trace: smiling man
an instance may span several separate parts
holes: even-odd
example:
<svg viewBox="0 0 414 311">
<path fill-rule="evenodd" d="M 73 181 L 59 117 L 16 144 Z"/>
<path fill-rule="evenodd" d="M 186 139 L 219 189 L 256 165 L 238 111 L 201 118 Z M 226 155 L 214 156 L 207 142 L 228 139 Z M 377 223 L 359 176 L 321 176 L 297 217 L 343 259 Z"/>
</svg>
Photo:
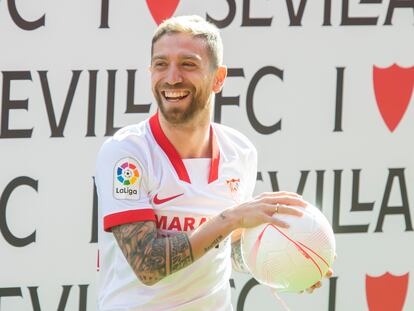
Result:
<svg viewBox="0 0 414 311">
<path fill-rule="evenodd" d="M 185 16 L 168 19 L 157 28 L 152 41 L 151 66 L 152 90 L 158 105 L 158 112 L 141 123 L 123 128 L 104 143 L 98 155 L 96 177 L 99 200 L 99 220 L 100 280 L 98 304 L 99 310 L 231 310 L 229 278 L 231 273 L 231 262 L 238 270 L 245 270 L 240 251 L 239 230 L 270 222 L 282 228 L 288 226 L 277 218 L 278 213 L 301 216 L 301 212 L 291 206 L 307 206 L 306 202 L 297 194 L 284 192 L 264 193 L 252 199 L 256 178 L 257 153 L 251 142 L 236 130 L 211 122 L 214 94 L 220 91 L 226 77 L 227 69 L 222 64 L 222 43 L 217 27 L 196 16 Z"/>
</svg>

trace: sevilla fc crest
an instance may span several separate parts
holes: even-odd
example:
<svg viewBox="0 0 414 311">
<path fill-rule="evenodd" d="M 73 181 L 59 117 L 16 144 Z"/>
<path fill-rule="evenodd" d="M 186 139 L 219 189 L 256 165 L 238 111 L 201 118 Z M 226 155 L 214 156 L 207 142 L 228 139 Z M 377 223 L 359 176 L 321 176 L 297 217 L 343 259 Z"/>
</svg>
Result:
<svg viewBox="0 0 414 311">
<path fill-rule="evenodd" d="M 392 133 L 398 125 L 405 113 L 413 93 L 414 83 L 414 66 L 408 68 L 404 68 L 395 64 L 387 68 L 379 68 L 375 66 L 373 68 L 373 81 L 376 100 L 380 113 L 385 123 Z"/>
<path fill-rule="evenodd" d="M 226 180 L 227 187 L 228 186 L 233 199 L 236 203 L 239 203 L 239 195 L 240 179 L 238 178 L 234 178 Z"/>
<path fill-rule="evenodd" d="M 388 272 L 378 277 L 366 276 L 366 294 L 369 311 L 402 311 L 406 297 L 409 277 L 409 272 L 401 276 L 395 276 Z"/>
</svg>

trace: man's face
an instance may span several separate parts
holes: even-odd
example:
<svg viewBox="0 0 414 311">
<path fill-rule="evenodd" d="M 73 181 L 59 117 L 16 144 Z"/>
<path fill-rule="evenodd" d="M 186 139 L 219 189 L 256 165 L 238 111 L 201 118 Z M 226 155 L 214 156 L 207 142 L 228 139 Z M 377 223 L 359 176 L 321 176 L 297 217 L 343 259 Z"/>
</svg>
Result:
<svg viewBox="0 0 414 311">
<path fill-rule="evenodd" d="M 215 92 L 216 74 L 217 70 L 211 68 L 208 50 L 207 46 L 203 39 L 195 37 L 187 33 L 173 33 L 162 36 L 153 46 L 153 53 L 151 63 L 151 72 L 152 90 L 162 114 L 167 121 L 173 124 L 184 124 L 194 119 L 194 117 L 201 113 L 205 113 L 209 114 L 209 105 L 213 90 Z"/>
</svg>

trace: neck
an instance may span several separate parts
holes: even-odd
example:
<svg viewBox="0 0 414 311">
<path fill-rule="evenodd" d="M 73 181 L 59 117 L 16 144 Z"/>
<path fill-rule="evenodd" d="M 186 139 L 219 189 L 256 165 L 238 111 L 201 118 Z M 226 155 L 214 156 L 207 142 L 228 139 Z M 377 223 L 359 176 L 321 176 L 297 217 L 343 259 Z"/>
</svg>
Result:
<svg viewBox="0 0 414 311">
<path fill-rule="evenodd" d="M 205 114 L 200 114 L 193 120 L 187 124 L 182 124 L 178 125 L 172 124 L 165 120 L 161 112 L 159 115 L 160 126 L 171 143 L 174 146 L 181 158 L 185 159 L 188 158 L 206 158 L 211 157 L 212 149 L 211 151 L 210 134 L 210 113 L 209 112 Z"/>
</svg>

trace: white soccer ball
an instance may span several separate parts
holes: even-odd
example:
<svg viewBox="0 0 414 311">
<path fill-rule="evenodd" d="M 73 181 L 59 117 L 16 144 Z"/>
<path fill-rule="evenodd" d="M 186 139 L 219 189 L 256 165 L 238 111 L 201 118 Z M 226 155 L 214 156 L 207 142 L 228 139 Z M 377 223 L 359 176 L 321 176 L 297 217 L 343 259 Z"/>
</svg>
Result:
<svg viewBox="0 0 414 311">
<path fill-rule="evenodd" d="M 309 205 L 305 208 L 298 208 L 305 214 L 301 217 L 279 214 L 273 216 L 291 225 L 287 230 L 270 224 L 264 224 L 254 228 L 246 229 L 243 233 L 241 239 L 242 252 L 243 258 L 252 275 L 258 282 L 274 288 L 279 292 L 298 292 L 310 287 L 322 279 L 332 264 L 336 253 L 335 238 L 332 228 L 327 219 L 318 208 Z"/>
</svg>

